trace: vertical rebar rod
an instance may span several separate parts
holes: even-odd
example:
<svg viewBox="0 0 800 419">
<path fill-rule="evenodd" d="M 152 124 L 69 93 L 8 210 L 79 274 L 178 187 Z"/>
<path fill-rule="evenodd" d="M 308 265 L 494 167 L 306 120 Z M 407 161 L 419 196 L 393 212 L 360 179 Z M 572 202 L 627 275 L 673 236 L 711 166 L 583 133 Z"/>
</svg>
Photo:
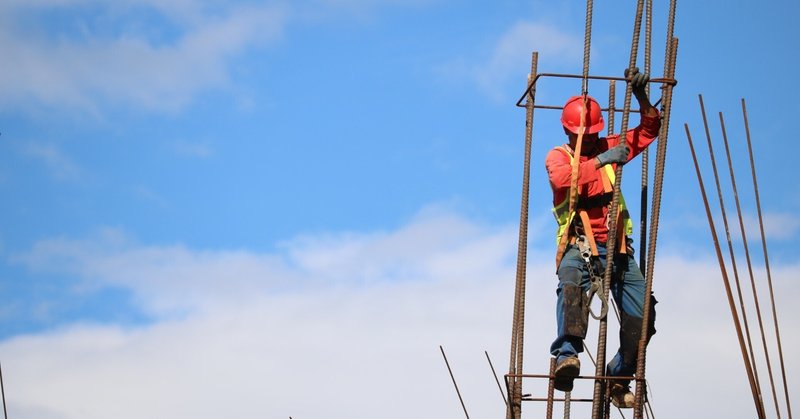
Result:
<svg viewBox="0 0 800 419">
<path fill-rule="evenodd" d="M 782 418 L 781 417 L 774 380 L 769 352 L 767 345 L 758 292 L 756 287 L 743 218 L 733 166 L 728 139 L 723 116 L 720 111 L 719 117 L 725 148 L 732 188 L 735 200 L 740 230 L 753 296 L 754 306 L 757 317 L 761 340 L 768 372 L 768 376 L 771 388 L 777 416 L 778 419 Z M 754 371 L 756 380 L 758 383 L 758 374 L 756 368 L 754 359 Z M 761 390 L 759 385 L 759 394 L 761 394 Z M 750 338 L 748 331 L 748 339 Z"/>
<path fill-rule="evenodd" d="M 609 98 L 608 102 L 607 125 L 607 129 L 608 135 L 614 135 L 614 130 L 616 107 L 615 101 L 616 97 L 616 82 L 613 80 L 609 80 Z"/>
<path fill-rule="evenodd" d="M 606 300 L 608 300 L 616 246 L 617 222 L 619 211 L 620 190 L 622 177 L 622 165 L 617 165 L 615 172 L 615 178 L 612 203 L 609 212 L 609 229 L 607 243 L 606 267 L 602 291 Z M 604 376 L 606 353 L 607 331 L 607 316 L 599 320 L 596 376 Z M 628 69 L 635 67 L 639 44 L 644 0 L 638 0 L 637 4 Z M 598 378 L 594 384 L 592 411 L 592 419 L 601 419 L 604 403 L 605 383 Z M 625 96 L 620 134 L 620 144 L 626 144 L 627 131 L 632 93 L 630 83 L 626 83 Z"/>
<path fill-rule="evenodd" d="M 788 418 L 792 419 L 791 407 L 786 377 L 783 354 L 776 308 L 768 254 L 759 193 L 755 166 L 748 120 L 745 99 L 741 99 L 743 117 L 750 162 L 751 171 L 755 195 L 761 238 L 766 270 L 771 303 L 772 313 L 777 343 L 785 397 L 787 408 Z"/>
<path fill-rule="evenodd" d="M 526 119 L 523 182 L 520 215 L 515 295 L 512 331 L 512 338 L 509 373 L 517 375 L 511 379 L 509 399 L 507 405 L 507 419 L 519 419 L 521 415 L 522 381 L 521 377 L 523 361 L 524 324 L 527 253 L 528 219 L 530 179 L 530 159 L 532 140 L 535 90 L 535 84 L 528 91 L 528 96 L 526 106 Z M 538 53 L 534 52 L 532 56 L 530 73 L 528 83 L 536 77 L 538 58 Z"/>
<path fill-rule="evenodd" d="M 759 408 L 760 404 L 752 385 L 752 370 L 745 346 L 738 314 L 735 307 L 730 283 L 715 227 L 703 181 L 689 129 L 688 124 L 684 124 L 687 139 L 693 159 L 707 217 L 717 258 L 720 266 L 721 275 L 731 313 L 736 331 L 743 360 L 748 377 L 750 381 L 756 409 L 760 419 L 764 419 L 762 413 L 763 410 Z"/>
<path fill-rule="evenodd" d="M 643 415 L 643 408 L 646 390 L 645 372 L 646 368 L 646 352 L 649 335 L 653 282 L 656 252 L 665 166 L 671 109 L 673 86 L 664 84 L 662 94 L 662 114 L 663 120 L 659 133 L 656 156 L 650 223 L 650 234 L 648 242 L 647 263 L 647 269 L 644 274 L 645 278 L 645 286 L 642 319 L 642 328 L 638 345 L 636 374 L 636 402 L 634 406 L 634 418 L 641 419 Z M 670 52 L 669 59 L 665 65 L 667 74 L 674 78 L 677 59 L 678 39 L 673 38 L 669 48 Z"/>
<path fill-rule="evenodd" d="M 584 44 L 583 65 L 582 93 L 585 97 L 588 93 L 588 81 L 590 57 L 591 37 L 593 6 L 593 0 L 587 0 L 585 22 Z"/>
<path fill-rule="evenodd" d="M 731 260 L 737 294 L 740 306 L 741 317 L 744 327 L 744 334 L 747 344 L 747 349 L 752 367 L 752 377 L 750 377 L 750 384 L 753 388 L 754 393 L 760 402 L 762 400 L 758 377 L 757 367 L 754 355 L 747 314 L 745 307 L 739 278 L 737 265 L 732 243 L 727 216 L 726 208 L 724 202 L 717 169 L 716 162 L 705 111 L 702 95 L 699 95 L 699 99 L 708 146 L 710 159 L 715 182 L 718 193 L 719 204 Z"/>
<path fill-rule="evenodd" d="M 458 396 L 460 402 L 467 419 L 470 419 L 464 402 L 457 384 L 452 371 L 444 350 L 440 344 L 440 349 L 453 383 Z"/>
<path fill-rule="evenodd" d="M 580 163 L 580 158 L 585 127 L 585 123 L 588 94 L 588 85 L 590 54 L 593 5 L 592 0 L 587 0 L 586 9 L 584 43 L 583 68 L 582 79 L 582 110 L 580 120 L 579 129 L 574 152 L 574 158 L 572 164 L 571 178 L 569 194 L 569 214 L 573 214 L 577 200 L 578 193 L 577 184 L 578 170 Z M 564 235 L 558 245 L 556 261 L 557 269 L 567 244 L 568 235 Z"/>
<path fill-rule="evenodd" d="M 663 120 L 659 134 L 659 141 L 657 149 L 652 208 L 650 234 L 648 242 L 648 249 L 646 258 L 641 257 L 648 262 L 641 264 L 645 278 L 646 286 L 643 313 L 642 331 L 640 335 L 639 350 L 637 358 L 636 377 L 636 402 L 634 406 L 634 419 L 641 419 L 643 415 L 643 402 L 646 389 L 645 373 L 646 367 L 646 350 L 649 332 L 649 322 L 652 287 L 661 199 L 661 192 L 663 180 L 668 137 L 673 85 L 662 84 L 662 116 Z M 665 45 L 664 72 L 665 76 L 674 79 L 677 60 L 678 40 L 674 35 L 677 0 L 670 0 Z M 644 242 L 644 236 L 640 239 Z"/>
<path fill-rule="evenodd" d="M 551 378 L 548 382 L 548 388 L 547 395 L 548 393 L 546 408 L 546 419 L 552 419 L 553 415 L 553 408 L 554 400 L 553 402 L 554 392 L 554 380 Z M 554 377 L 556 362 L 555 358 L 551 358 L 549 366 L 549 373 L 550 377 Z"/>
<path fill-rule="evenodd" d="M 646 261 L 647 253 L 647 222 L 648 200 L 649 168 L 649 148 L 646 148 L 641 154 L 640 210 L 639 241 L 639 268 L 644 275 L 647 269 Z M 651 50 L 652 28 L 652 0 L 647 0 L 646 7 L 645 43 L 644 62 L 644 74 L 651 74 Z M 647 84 L 646 91 L 649 98 L 651 93 L 650 84 Z"/>
</svg>

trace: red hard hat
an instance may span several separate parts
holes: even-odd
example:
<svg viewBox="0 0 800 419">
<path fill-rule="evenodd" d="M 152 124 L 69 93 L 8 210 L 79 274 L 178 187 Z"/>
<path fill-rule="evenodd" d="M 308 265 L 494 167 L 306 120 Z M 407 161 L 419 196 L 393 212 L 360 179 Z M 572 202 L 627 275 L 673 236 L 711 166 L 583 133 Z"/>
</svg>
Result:
<svg viewBox="0 0 800 419">
<path fill-rule="evenodd" d="M 562 124 L 566 129 L 575 134 L 579 134 L 581 123 L 581 114 L 583 111 L 583 96 L 572 96 L 566 103 L 563 108 L 561 119 Z M 588 95 L 586 99 L 587 110 L 584 123 L 584 134 L 592 134 L 600 132 L 604 126 L 604 121 L 601 113 L 601 109 L 597 101 Z"/>
</svg>

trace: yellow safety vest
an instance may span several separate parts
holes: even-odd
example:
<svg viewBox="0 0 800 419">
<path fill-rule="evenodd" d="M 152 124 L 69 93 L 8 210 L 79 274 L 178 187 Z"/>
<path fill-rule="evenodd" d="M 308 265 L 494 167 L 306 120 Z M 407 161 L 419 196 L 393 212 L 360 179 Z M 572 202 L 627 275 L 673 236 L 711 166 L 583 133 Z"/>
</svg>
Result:
<svg viewBox="0 0 800 419">
<path fill-rule="evenodd" d="M 560 244 L 563 236 L 571 224 L 576 214 L 576 211 L 569 212 L 569 193 L 566 198 L 552 209 L 558 225 L 556 240 L 556 245 Z M 623 196 L 620 192 L 618 213 L 622 214 L 625 221 L 625 233 L 628 237 L 633 234 L 633 224 L 628 213 Z M 608 179 L 604 179 L 601 175 L 601 180 L 604 184 L 604 189 L 608 192 L 612 191 L 615 180 L 615 173 L 610 164 L 603 167 Z M 571 166 L 573 162 L 574 157 L 570 151 L 563 146 L 556 148 L 568 154 Z"/>
</svg>

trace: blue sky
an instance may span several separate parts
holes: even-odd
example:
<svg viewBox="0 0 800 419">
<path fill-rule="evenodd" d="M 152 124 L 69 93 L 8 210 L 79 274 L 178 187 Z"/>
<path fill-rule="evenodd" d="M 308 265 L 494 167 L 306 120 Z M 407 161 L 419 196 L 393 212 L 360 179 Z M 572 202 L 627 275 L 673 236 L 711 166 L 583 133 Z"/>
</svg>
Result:
<svg viewBox="0 0 800 419">
<path fill-rule="evenodd" d="M 487 349 L 502 367 L 508 349 L 522 169 L 525 111 L 513 105 L 524 89 L 531 51 L 540 51 L 539 71 L 581 73 L 585 2 L 412 0 L 198 1 L 5 0 L 0 7 L 0 193 L 5 196 L 0 225 L 0 350 L 10 410 L 16 418 L 219 417 L 367 417 L 369 410 L 404 401 L 384 417 L 456 417 L 461 414 L 438 353 L 439 343 L 451 350 L 470 404 L 479 417 L 501 414 L 503 408 L 483 361 Z M 716 112 L 724 112 L 757 274 L 762 263 L 739 100 L 747 99 L 785 349 L 797 348 L 794 237 L 799 229 L 800 189 L 790 177 L 792 161 L 784 151 L 793 144 L 796 52 L 800 40 L 794 28 L 800 6 L 787 0 L 766 3 L 717 1 L 679 3 L 675 33 L 680 40 L 655 285 L 659 298 L 659 333 L 647 358 L 656 412 L 690 410 L 713 417 L 680 379 L 710 361 L 722 372 L 708 394 L 736 398 L 725 417 L 751 417 L 751 405 L 683 128 L 687 122 L 703 159 L 706 188 L 713 192 L 697 95 L 704 95 L 720 170 L 727 171 Z M 537 111 L 534 132 L 529 269 L 529 371 L 546 370 L 554 299 L 551 197 L 542 164 L 546 150 L 564 141 L 555 111 Z M 624 5 L 595 4 L 591 74 L 619 76 L 628 62 L 634 2 Z M 656 0 L 652 75 L 662 75 L 667 2 Z M 557 106 L 580 90 L 580 82 L 541 84 L 536 100 Z M 639 165 L 632 162 L 625 172 L 624 189 L 629 197 L 638 195 Z M 606 99 L 606 83 L 592 83 L 589 93 Z M 701 359 L 685 350 L 687 340 L 714 360 Z M 789 364 L 790 391 L 800 372 Z"/>
</svg>

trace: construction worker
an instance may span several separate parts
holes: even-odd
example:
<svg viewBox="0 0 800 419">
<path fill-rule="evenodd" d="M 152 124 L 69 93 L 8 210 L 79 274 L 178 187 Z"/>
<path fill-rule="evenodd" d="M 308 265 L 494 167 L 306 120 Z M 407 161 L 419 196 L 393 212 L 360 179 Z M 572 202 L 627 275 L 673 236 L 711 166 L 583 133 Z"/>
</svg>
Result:
<svg viewBox="0 0 800 419">
<path fill-rule="evenodd" d="M 630 161 L 655 140 L 660 127 L 660 114 L 650 103 L 645 90 L 650 77 L 634 68 L 625 72 L 640 109 L 640 125 L 626 133 L 626 145 L 620 144 L 619 135 L 598 137 L 604 126 L 600 105 L 591 97 L 577 96 L 570 98 L 564 106 L 561 121 L 570 143 L 552 149 L 547 155 L 545 163 L 553 193 L 554 213 L 559 224 L 557 266 L 558 279 L 556 312 L 558 336 L 551 346 L 551 354 L 556 357 L 555 388 L 562 391 L 572 391 L 574 378 L 580 374 L 579 353 L 583 351 L 583 343 L 588 325 L 589 304 L 592 294 L 603 296 L 602 288 L 593 288 L 594 283 L 601 285 L 605 270 L 610 211 L 616 166 Z M 620 198 L 617 241 L 610 292 L 620 309 L 620 348 L 607 367 L 607 375 L 632 377 L 635 372 L 643 318 L 645 280 L 633 257 L 631 244 L 632 224 L 624 203 Z M 614 406 L 625 408 L 633 407 L 634 397 L 630 390 L 630 380 L 615 380 L 610 383 L 610 395 Z M 574 152 L 581 133 L 582 137 L 577 176 L 578 199 L 573 212 L 568 211 Z M 655 332 L 655 300 L 652 296 L 647 341 Z"/>
</svg>

